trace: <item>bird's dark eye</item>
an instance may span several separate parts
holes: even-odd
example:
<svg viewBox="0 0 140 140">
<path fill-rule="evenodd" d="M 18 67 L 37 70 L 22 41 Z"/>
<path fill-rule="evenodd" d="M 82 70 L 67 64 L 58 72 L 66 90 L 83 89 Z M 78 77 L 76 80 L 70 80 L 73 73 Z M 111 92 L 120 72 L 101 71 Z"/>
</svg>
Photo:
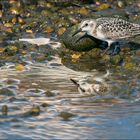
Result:
<svg viewBox="0 0 140 140">
<path fill-rule="evenodd" d="M 88 26 L 88 23 L 86 23 L 85 26 Z"/>
</svg>

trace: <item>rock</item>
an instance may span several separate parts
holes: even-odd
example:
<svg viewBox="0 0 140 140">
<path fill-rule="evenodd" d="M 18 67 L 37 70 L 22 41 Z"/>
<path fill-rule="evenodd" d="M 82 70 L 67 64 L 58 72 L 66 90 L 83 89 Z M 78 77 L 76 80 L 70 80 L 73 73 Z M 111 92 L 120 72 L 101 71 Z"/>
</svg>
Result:
<svg viewBox="0 0 140 140">
<path fill-rule="evenodd" d="M 63 117 L 63 120 L 67 121 L 71 118 L 76 116 L 77 115 L 67 112 L 63 111 L 62 113 L 61 111 L 59 115 L 62 119 Z"/>
<path fill-rule="evenodd" d="M 25 94 L 25 96 L 39 97 L 44 96 L 45 92 L 45 90 L 37 88 L 30 88 L 32 89 L 28 89 Z"/>
<path fill-rule="evenodd" d="M 7 88 L 1 88 L 0 91 L 0 95 L 7 96 L 14 96 L 15 95 L 14 91 L 11 90 Z"/>
<path fill-rule="evenodd" d="M 123 1 L 119 0 L 117 3 L 117 6 L 120 8 L 124 8 L 122 7 L 126 6 L 126 3 Z"/>
<path fill-rule="evenodd" d="M 51 106 L 47 103 L 42 103 L 41 106 L 45 108 L 46 107 Z"/>
<path fill-rule="evenodd" d="M 67 29 L 64 33 L 64 34 L 60 36 L 61 41 L 63 45 L 67 48 L 71 50 L 78 51 L 88 51 L 94 48 L 101 48 L 100 44 L 103 42 L 94 38 L 89 37 L 91 36 L 85 36 L 84 37 L 85 33 L 81 32 L 74 36 L 71 36 L 74 34 L 78 27 L 76 24 L 75 26 L 71 26 L 73 27 Z M 81 39 L 78 41 L 77 41 L 80 37 Z"/>
<path fill-rule="evenodd" d="M 22 116 L 26 117 L 33 116 L 31 117 L 36 116 L 40 115 L 40 111 L 41 111 L 39 106 L 33 106 L 29 111 L 25 112 Z"/>
<path fill-rule="evenodd" d="M 50 91 L 46 91 L 45 94 L 48 98 L 49 97 L 55 96 L 55 93 L 54 93 Z"/>
<path fill-rule="evenodd" d="M 120 64 L 120 62 L 124 59 L 119 55 L 114 55 L 116 56 L 112 56 L 110 60 L 111 62 L 111 63 L 115 65 Z"/>
<path fill-rule="evenodd" d="M 3 105 L 2 108 L 2 115 L 6 116 L 8 113 L 8 106 L 7 105 Z"/>
<path fill-rule="evenodd" d="M 30 111 L 30 115 L 34 116 L 38 116 L 40 113 L 40 107 L 38 106 L 34 106 Z"/>
</svg>

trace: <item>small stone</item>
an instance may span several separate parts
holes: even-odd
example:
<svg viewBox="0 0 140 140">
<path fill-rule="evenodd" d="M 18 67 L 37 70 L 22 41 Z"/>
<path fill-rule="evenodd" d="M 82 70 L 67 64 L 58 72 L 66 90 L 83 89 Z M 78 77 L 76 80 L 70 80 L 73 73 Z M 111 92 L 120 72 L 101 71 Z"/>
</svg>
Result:
<svg viewBox="0 0 140 140">
<path fill-rule="evenodd" d="M 46 5 L 48 8 L 52 8 L 53 7 L 52 3 L 48 3 L 50 2 L 46 3 Z"/>
<path fill-rule="evenodd" d="M 55 30 L 50 26 L 48 26 L 44 31 L 44 32 L 51 33 Z"/>
<path fill-rule="evenodd" d="M 15 24 L 17 23 L 17 18 L 15 16 L 12 20 L 12 23 Z"/>
<path fill-rule="evenodd" d="M 83 7 L 79 9 L 79 13 L 83 15 L 87 15 L 89 13 L 88 9 L 87 9 L 84 7 Z"/>
<path fill-rule="evenodd" d="M 125 69 L 132 69 L 136 66 L 131 62 L 126 62 L 124 66 Z"/>
<path fill-rule="evenodd" d="M 10 9 L 11 13 L 16 15 L 20 14 L 20 10 L 22 9 L 15 7 L 11 7 Z"/>
<path fill-rule="evenodd" d="M 65 27 L 61 27 L 60 29 L 59 27 L 58 34 L 61 35 L 66 31 L 66 28 Z"/>
<path fill-rule="evenodd" d="M 74 114 L 67 112 L 63 112 L 65 111 L 61 112 L 60 112 L 59 116 L 63 118 L 63 120 L 68 121 L 70 118 L 76 116 Z"/>
<path fill-rule="evenodd" d="M 30 115 L 34 116 L 38 116 L 40 113 L 40 107 L 38 106 L 34 106 L 30 111 Z"/>
<path fill-rule="evenodd" d="M 20 24 L 24 24 L 25 23 L 23 19 L 20 17 L 19 16 L 18 21 Z"/>
<path fill-rule="evenodd" d="M 25 70 L 25 67 L 21 64 L 16 64 L 15 68 L 17 71 L 21 71 Z"/>
<path fill-rule="evenodd" d="M 107 9 L 111 6 L 108 4 L 102 4 L 95 9 L 98 10 L 98 11 Z"/>
<path fill-rule="evenodd" d="M 2 108 L 2 115 L 6 116 L 8 113 L 8 106 L 7 105 L 3 105 Z"/>
<path fill-rule="evenodd" d="M 50 91 L 46 91 L 45 94 L 47 97 L 51 97 L 54 96 L 54 93 Z"/>
<path fill-rule="evenodd" d="M 11 46 L 10 45 L 9 50 L 16 52 L 17 52 L 18 48 L 15 46 Z"/>
<path fill-rule="evenodd" d="M 122 1 L 118 1 L 117 5 L 120 9 L 121 8 L 125 6 L 125 3 Z"/>
<path fill-rule="evenodd" d="M 72 59 L 79 60 L 82 54 L 78 53 L 80 54 L 73 54 L 71 55 Z"/>
<path fill-rule="evenodd" d="M 14 96 L 15 94 L 13 91 L 7 88 L 1 88 L 0 91 L 0 95 L 9 96 Z"/>
<path fill-rule="evenodd" d="M 42 89 L 36 88 L 30 88 L 32 89 L 27 89 L 26 94 L 24 95 L 28 96 L 37 97 L 44 96 L 44 95 L 46 91 Z"/>
<path fill-rule="evenodd" d="M 20 80 L 12 78 L 7 78 L 1 81 L 3 81 L 3 82 L 9 85 L 15 85 L 20 84 Z"/>
<path fill-rule="evenodd" d="M 112 64 L 116 65 L 120 63 L 122 59 L 123 58 L 119 55 L 114 55 L 116 56 L 112 56 L 110 61 L 111 61 Z"/>
<path fill-rule="evenodd" d="M 5 23 L 4 26 L 8 28 L 13 27 L 13 23 Z"/>
<path fill-rule="evenodd" d="M 48 107 L 49 106 L 48 103 L 42 103 L 41 106 L 44 107 Z"/>
<path fill-rule="evenodd" d="M 29 33 L 33 33 L 33 31 L 29 29 L 26 29 L 26 32 Z"/>
<path fill-rule="evenodd" d="M 0 48 L 0 53 L 3 53 L 5 50 L 5 48 Z"/>
<path fill-rule="evenodd" d="M 3 14 L 2 10 L 0 10 L 0 18 L 2 18 Z"/>
<path fill-rule="evenodd" d="M 8 99 L 10 100 L 8 101 L 12 102 L 17 100 L 17 98 L 16 97 L 12 97 Z"/>
</svg>

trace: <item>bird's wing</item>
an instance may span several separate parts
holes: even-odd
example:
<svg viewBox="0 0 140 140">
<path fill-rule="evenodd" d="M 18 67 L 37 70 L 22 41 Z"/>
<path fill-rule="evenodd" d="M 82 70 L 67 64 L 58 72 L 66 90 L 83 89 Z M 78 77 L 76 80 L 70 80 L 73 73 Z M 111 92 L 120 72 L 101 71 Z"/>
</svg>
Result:
<svg viewBox="0 0 140 140">
<path fill-rule="evenodd" d="M 97 27 L 97 31 L 102 33 L 106 39 L 113 40 L 124 38 L 126 38 L 134 36 L 140 34 L 140 25 L 127 22 L 127 21 L 120 19 L 122 20 L 116 19 L 112 20 L 109 20 L 105 22 L 101 21 L 103 22 Z"/>
</svg>

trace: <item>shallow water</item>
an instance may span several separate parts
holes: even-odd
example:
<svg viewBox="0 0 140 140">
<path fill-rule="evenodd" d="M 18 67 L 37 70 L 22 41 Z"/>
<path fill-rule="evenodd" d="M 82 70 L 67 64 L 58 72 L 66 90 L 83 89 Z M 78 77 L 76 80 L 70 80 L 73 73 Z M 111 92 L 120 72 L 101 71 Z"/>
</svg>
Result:
<svg viewBox="0 0 140 140">
<path fill-rule="evenodd" d="M 0 73 L 1 81 L 0 79 L 1 86 L 12 90 L 14 94 L 10 96 L 5 95 L 1 95 L 0 106 L 7 105 L 8 107 L 8 115 L 0 114 L 1 120 L 1 128 L 0 130 L 1 138 L 8 138 L 15 139 L 13 138 L 23 139 L 27 138 L 29 139 L 33 139 L 37 138 L 41 139 L 52 138 L 62 139 L 71 138 L 85 138 L 89 139 L 104 138 L 140 138 L 139 129 L 140 129 L 139 125 L 140 105 L 139 101 L 135 101 L 135 98 L 129 99 L 119 98 L 118 96 L 110 97 L 103 97 L 83 96 L 79 94 L 76 87 L 71 82 L 69 78 L 72 77 L 80 77 L 86 75 L 94 75 L 95 72 L 85 72 L 75 71 L 66 67 L 61 64 L 61 59 L 56 57 L 53 60 L 47 63 L 37 63 L 29 64 L 26 70 L 21 72 L 16 71 L 12 64 L 8 64 L 0 68 Z M 34 106 L 40 106 L 40 113 L 36 115 L 26 113 Z M 123 82 L 127 81 L 119 78 L 116 80 L 116 84 L 122 86 L 119 81 Z M 46 96 L 45 93 L 46 89 L 50 91 L 54 94 L 51 96 Z M 96 72 L 96 74 L 101 74 L 100 72 Z M 45 106 L 42 104 L 48 104 Z M 67 113 L 71 113 L 70 115 Z M 119 93 L 119 87 L 118 90 Z"/>
</svg>

